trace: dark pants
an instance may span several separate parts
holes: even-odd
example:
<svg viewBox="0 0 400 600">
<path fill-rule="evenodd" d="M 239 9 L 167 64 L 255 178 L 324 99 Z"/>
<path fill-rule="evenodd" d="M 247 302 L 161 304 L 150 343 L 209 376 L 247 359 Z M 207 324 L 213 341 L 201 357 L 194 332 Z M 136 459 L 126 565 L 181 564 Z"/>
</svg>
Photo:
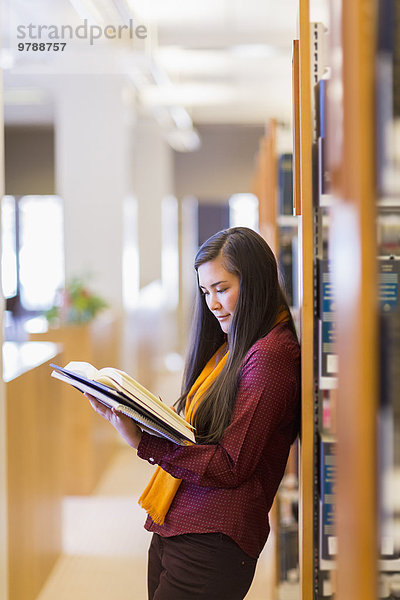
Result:
<svg viewBox="0 0 400 600">
<path fill-rule="evenodd" d="M 206 533 L 202 534 L 188 534 L 164 538 L 154 533 L 149 549 L 148 572 L 148 600 L 243 600 L 253 580 L 257 560 L 250 557 L 242 551 L 238 545 L 227 536 L 219 533 Z"/>
</svg>

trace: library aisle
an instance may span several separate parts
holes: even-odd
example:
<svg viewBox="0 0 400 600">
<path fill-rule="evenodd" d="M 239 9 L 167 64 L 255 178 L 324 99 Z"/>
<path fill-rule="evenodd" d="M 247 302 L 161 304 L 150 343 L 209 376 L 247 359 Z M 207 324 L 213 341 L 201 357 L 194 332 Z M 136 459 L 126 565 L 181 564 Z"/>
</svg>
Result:
<svg viewBox="0 0 400 600">
<path fill-rule="evenodd" d="M 147 482 L 154 467 L 136 457 L 135 453 L 127 445 L 123 444 L 92 495 L 67 497 L 63 501 L 63 554 L 50 575 L 37 600 L 105 600 L 146 600 L 146 572 L 147 550 L 151 535 L 143 528 L 145 513 L 137 504 L 138 496 Z M 269 566 L 267 545 L 260 558 L 254 583 L 245 600 L 269 600 Z M 295 600 L 299 599 L 298 590 L 291 586 L 280 595 L 280 600 Z M 176 386 L 177 374 L 163 375 L 163 390 L 167 386 Z"/>
</svg>

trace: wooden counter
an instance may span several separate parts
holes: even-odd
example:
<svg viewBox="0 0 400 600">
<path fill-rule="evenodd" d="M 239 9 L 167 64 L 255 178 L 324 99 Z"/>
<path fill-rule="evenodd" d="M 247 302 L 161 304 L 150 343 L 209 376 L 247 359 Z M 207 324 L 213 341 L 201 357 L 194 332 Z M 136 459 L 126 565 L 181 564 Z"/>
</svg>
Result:
<svg viewBox="0 0 400 600">
<path fill-rule="evenodd" d="M 63 429 L 60 422 L 60 404 L 57 400 L 58 384 L 49 375 L 51 361 L 64 360 L 58 346 L 48 343 L 29 343 L 19 344 L 7 342 L 3 346 L 3 358 L 6 400 L 7 498 L 8 540 L 7 547 L 9 600 L 34 600 L 38 594 L 61 552 L 62 532 L 61 507 L 62 497 L 61 476 L 61 453 Z"/>
<path fill-rule="evenodd" d="M 94 412 L 89 403 L 78 391 L 58 381 L 55 391 L 57 397 L 62 399 L 61 405 L 63 428 L 63 490 L 66 495 L 85 495 L 91 493 L 104 472 L 118 447 L 118 437 L 114 429 L 107 422 Z M 71 361 L 87 361 L 99 368 L 106 366 L 119 366 L 118 347 L 119 332 L 117 320 L 111 315 L 104 314 L 89 323 L 78 325 L 70 325 L 49 330 L 44 333 L 30 335 L 31 340 L 51 341 L 61 345 L 63 350 L 62 366 Z"/>
</svg>

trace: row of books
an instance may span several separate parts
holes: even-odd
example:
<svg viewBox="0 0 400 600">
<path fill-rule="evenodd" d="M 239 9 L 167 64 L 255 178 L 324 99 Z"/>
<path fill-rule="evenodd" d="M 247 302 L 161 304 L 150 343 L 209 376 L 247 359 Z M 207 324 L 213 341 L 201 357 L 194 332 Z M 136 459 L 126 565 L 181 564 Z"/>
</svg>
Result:
<svg viewBox="0 0 400 600">
<path fill-rule="evenodd" d="M 380 323 L 380 338 L 379 353 L 380 363 L 379 452 L 380 502 L 382 538 L 381 555 L 384 561 L 400 557 L 400 542 L 393 533 L 395 515 L 400 513 L 400 500 L 398 501 L 400 462 L 400 257 L 380 257 L 377 262 L 378 266 L 378 292 Z M 336 552 L 336 539 L 334 533 L 334 487 L 336 443 L 334 435 L 327 434 L 326 429 L 334 430 L 331 417 L 324 415 L 324 410 L 330 413 L 335 408 L 329 405 L 329 397 L 327 406 L 321 406 L 321 430 L 319 446 L 320 553 L 321 563 L 326 569 L 329 565 L 325 561 L 334 559 Z M 318 263 L 318 313 L 319 333 L 318 344 L 319 354 L 318 359 L 321 377 L 330 377 L 337 372 L 335 309 L 334 293 L 329 260 L 320 259 Z M 393 569 L 393 564 L 382 562 L 381 569 Z M 328 392 L 322 391 L 320 395 L 321 401 Z"/>
<path fill-rule="evenodd" d="M 379 202 L 378 209 L 385 207 L 377 223 L 378 243 L 377 271 L 378 275 L 377 310 L 379 321 L 379 374 L 380 386 L 378 418 L 379 502 L 379 568 L 381 572 L 400 572 L 400 313 L 399 287 L 400 269 L 400 4 L 394 0 L 384 0 L 379 3 L 377 18 L 378 27 L 377 72 L 377 144 L 376 148 Z M 318 418 L 316 491 L 318 512 L 318 554 L 320 574 L 316 595 L 319 599 L 332 597 L 326 586 L 324 573 L 336 568 L 337 540 L 335 530 L 335 498 L 337 444 L 335 434 L 335 410 L 336 388 L 340 374 L 336 347 L 337 341 L 336 309 L 334 283 L 329 257 L 329 240 L 323 228 L 322 239 L 316 251 L 315 286 L 315 324 L 318 334 L 316 339 L 318 387 L 316 397 Z M 327 161 L 327 109 L 330 90 L 329 70 L 325 64 L 325 28 L 315 23 L 311 28 L 312 73 L 315 73 L 313 101 L 314 118 L 313 125 L 313 163 L 314 205 L 318 215 L 326 214 L 334 204 Z"/>
</svg>

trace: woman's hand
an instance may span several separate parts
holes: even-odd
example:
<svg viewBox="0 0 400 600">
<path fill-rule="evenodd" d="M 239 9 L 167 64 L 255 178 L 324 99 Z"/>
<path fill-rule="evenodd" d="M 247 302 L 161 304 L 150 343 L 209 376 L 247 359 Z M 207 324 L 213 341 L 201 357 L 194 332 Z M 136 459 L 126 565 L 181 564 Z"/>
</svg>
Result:
<svg viewBox="0 0 400 600">
<path fill-rule="evenodd" d="M 141 430 L 130 417 L 127 416 L 113 408 L 109 408 L 99 401 L 93 396 L 87 393 L 85 394 L 94 410 L 101 416 L 110 422 L 112 426 L 116 429 L 123 439 L 131 446 L 136 449 L 137 449 L 141 439 Z"/>
</svg>

